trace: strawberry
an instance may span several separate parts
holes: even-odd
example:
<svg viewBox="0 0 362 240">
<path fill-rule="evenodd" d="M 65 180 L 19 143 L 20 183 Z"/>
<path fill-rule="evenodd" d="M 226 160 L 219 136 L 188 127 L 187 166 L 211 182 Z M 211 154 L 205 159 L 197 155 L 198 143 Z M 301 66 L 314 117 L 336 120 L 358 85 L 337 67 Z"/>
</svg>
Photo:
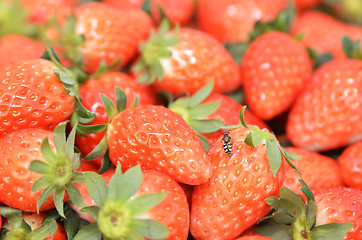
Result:
<svg viewBox="0 0 362 240">
<path fill-rule="evenodd" d="M 353 144 L 352 144 L 343 150 L 342 154 L 338 157 L 338 161 L 341 168 L 341 172 L 343 181 L 345 185 L 351 187 L 356 188 L 362 190 L 362 141 L 360 141 Z"/>
<path fill-rule="evenodd" d="M 128 63 L 135 57 L 140 41 L 147 38 L 152 27 L 152 22 L 150 17 L 140 9 L 137 8 L 129 10 L 115 8 L 106 4 L 98 2 L 89 2 L 74 9 L 75 17 L 70 17 L 63 25 L 60 36 L 62 37 L 56 42 L 65 48 L 65 55 L 74 62 L 76 66 L 80 68 L 87 73 L 93 73 L 98 70 L 102 61 L 105 61 L 106 65 L 115 65 L 115 67 L 125 66 Z"/>
<path fill-rule="evenodd" d="M 322 151 L 341 147 L 357 141 L 361 139 L 362 127 L 362 112 L 360 108 L 362 101 L 359 93 L 362 91 L 362 80 L 361 75 L 362 65 L 362 61 L 354 59 L 333 60 L 324 64 L 314 72 L 311 80 L 305 87 L 294 103 L 290 111 L 286 127 L 287 136 L 294 146 L 314 151 Z"/>
<path fill-rule="evenodd" d="M 107 139 L 110 159 L 114 164 L 121 163 L 122 167 L 127 169 L 139 163 L 143 169 L 151 169 L 156 170 L 168 175 L 177 181 L 191 185 L 201 184 L 207 181 L 211 174 L 211 166 L 210 159 L 204 150 L 198 137 L 180 116 L 168 109 L 162 106 L 152 105 L 141 105 L 134 108 L 127 109 L 114 117 L 108 126 L 107 133 Z"/>
<path fill-rule="evenodd" d="M 244 125 L 255 130 L 242 127 L 230 131 L 232 146 L 232 152 L 230 156 L 224 152 L 224 148 L 221 139 L 212 146 L 208 153 L 211 158 L 214 167 L 212 176 L 208 182 L 194 187 L 192 202 L 190 231 L 195 239 L 232 239 L 238 236 L 246 229 L 254 224 L 267 215 L 270 209 L 264 200 L 270 196 L 275 196 L 279 194 L 279 189 L 284 180 L 284 166 L 279 152 L 279 158 L 267 157 L 267 151 L 266 146 L 274 148 L 278 148 L 275 144 L 276 138 L 253 126 L 248 126 L 242 121 Z M 257 146 L 253 147 L 244 142 L 254 138 L 260 140 L 253 143 Z M 271 167 L 269 167 L 269 162 L 274 162 Z"/>
<path fill-rule="evenodd" d="M 220 41 L 225 42 L 244 42 L 248 40 L 248 35 L 253 29 L 255 23 L 260 20 L 265 22 L 274 19 L 280 11 L 286 7 L 287 1 L 283 0 L 270 1 L 268 0 L 225 0 L 221 1 L 217 0 L 199 0 L 197 7 L 197 18 L 200 29 L 212 35 Z"/>
<path fill-rule="evenodd" d="M 327 14 L 313 10 L 309 10 L 299 14 L 293 23 L 290 31 L 292 35 L 296 35 L 303 34 L 302 42 L 307 46 L 317 51 L 322 54 L 326 53 L 330 53 L 335 58 L 345 58 L 346 56 L 343 51 L 341 38 L 346 35 L 354 41 L 362 37 L 362 27 L 346 23 L 343 22 Z"/>
<path fill-rule="evenodd" d="M 168 23 L 164 21 L 161 25 L 158 34 L 152 34 L 150 38 L 145 43 L 141 45 L 141 57 L 138 62 L 133 68 L 134 72 L 139 75 L 138 81 L 143 82 L 152 83 L 157 89 L 169 91 L 173 94 L 184 92 L 194 93 L 211 81 L 215 83 L 214 92 L 230 92 L 237 89 L 241 85 L 241 81 L 237 64 L 223 46 L 223 45 L 210 35 L 198 30 L 182 27 L 178 30 L 169 31 Z"/>
<path fill-rule="evenodd" d="M 74 105 L 74 98 L 68 95 L 64 89 L 62 84 L 53 72 L 56 68 L 54 64 L 47 60 L 41 59 L 35 59 L 8 66 L 0 71 L 0 77 L 1 81 L 0 90 L 0 133 L 4 135 L 15 130 L 25 128 L 42 128 L 52 130 L 59 123 L 67 119 L 72 113 Z"/>
<path fill-rule="evenodd" d="M 102 2 L 106 4 L 110 5 L 114 7 L 121 8 L 129 9 L 136 8 L 141 8 L 143 5 L 145 1 L 146 0 L 103 0 Z"/>
<path fill-rule="evenodd" d="M 297 95 L 303 87 L 309 81 L 312 71 L 312 65 L 308 53 L 303 44 L 294 39 L 290 36 L 284 33 L 275 31 L 271 31 L 261 35 L 253 41 L 251 43 L 246 50 L 241 63 L 241 75 L 243 80 L 246 102 L 255 115 L 264 120 L 269 120 L 287 110 L 293 103 Z"/>
<path fill-rule="evenodd" d="M 45 52 L 45 48 L 42 42 L 38 41 L 22 35 L 16 34 L 9 34 L 0 39 L 0 51 L 2 55 L 0 59 L 0 68 L 8 65 L 15 64 L 23 60 L 29 60 L 42 57 L 40 56 Z M 21 51 L 18 50 L 21 49 Z"/>
<path fill-rule="evenodd" d="M 288 147 L 287 150 L 297 155 L 302 156 L 302 158 L 297 160 L 293 161 L 293 163 L 300 172 L 302 174 L 303 178 L 313 193 L 316 194 L 334 187 L 339 187 L 343 186 L 342 178 L 341 173 L 341 168 L 335 160 L 331 158 L 318 153 L 305 150 L 300 148 L 296 148 Z M 285 170 L 285 177 L 284 186 L 297 193 L 303 197 L 306 201 L 306 196 L 302 192 L 300 188 L 302 185 L 299 180 L 299 176 L 296 171 L 289 166 L 287 166 Z"/>
<path fill-rule="evenodd" d="M 0 209 L 0 214 L 7 218 L 3 226 L 6 231 L 1 232 L 3 233 L 2 238 L 7 239 L 33 239 L 56 240 L 67 240 L 66 235 L 63 227 L 53 219 L 43 219 L 47 216 L 42 213 L 31 213 L 21 212 L 20 210 L 2 206 Z"/>
<path fill-rule="evenodd" d="M 30 163 L 34 160 L 46 161 L 41 153 L 41 142 L 47 137 L 52 136 L 52 132 L 48 130 L 38 129 L 21 129 L 8 134 L 0 138 L 0 154 L 2 158 L 0 169 L 1 180 L 0 185 L 0 201 L 9 206 L 25 211 L 37 212 L 37 203 L 38 199 L 41 194 L 41 191 L 32 192 L 33 183 L 40 178 L 40 174 L 29 171 Z M 40 209 L 42 211 L 54 208 L 53 196 L 50 196 L 45 202 Z M 51 139 L 50 140 L 50 144 L 54 146 Z"/>
<path fill-rule="evenodd" d="M 235 125 L 239 124 L 240 120 L 240 116 L 239 115 L 242 108 L 242 105 L 237 102 L 228 96 L 217 93 L 211 93 L 207 99 L 203 102 L 204 104 L 213 102 L 221 99 L 221 103 L 217 110 L 211 114 L 206 118 L 211 119 L 217 119 L 225 122 L 225 125 Z M 252 113 L 249 110 L 245 109 L 245 122 L 252 125 L 255 125 L 262 129 L 263 128 L 270 130 L 268 126 L 264 122 L 258 118 Z M 210 145 L 212 145 L 219 139 L 222 134 L 224 130 L 220 130 L 213 133 L 203 134 L 207 139 Z"/>
<path fill-rule="evenodd" d="M 123 175 L 120 171 L 120 166 L 117 166 L 116 172 L 114 169 L 109 170 L 100 176 L 91 172 L 85 172 L 85 183 L 89 193 L 85 199 L 87 205 L 95 207 L 99 209 L 99 214 L 95 214 L 82 208 L 83 212 L 92 213 L 93 218 L 98 221 L 85 227 L 88 231 L 91 228 L 109 239 L 119 239 L 130 236 L 134 237 L 138 235 L 140 239 L 145 239 L 138 234 L 140 233 L 147 239 L 151 238 L 150 234 L 158 234 L 151 239 L 187 239 L 189 220 L 189 212 L 186 197 L 181 187 L 171 178 L 161 173 L 151 170 L 141 172 L 139 165 L 128 170 Z M 78 239 L 83 239 L 81 234 L 87 234 L 81 230 L 77 235 Z M 139 232 L 138 230 L 149 225 L 148 231 Z M 85 187 L 84 185 L 79 185 L 80 191 L 83 192 Z M 103 190 L 107 191 L 106 195 L 101 196 Z M 90 202 L 89 194 L 95 200 Z M 166 232 L 168 231 L 168 235 L 160 236 Z M 144 235 L 147 232 L 148 236 Z"/>
<path fill-rule="evenodd" d="M 316 6 L 321 3 L 322 3 L 322 0 L 294 0 L 294 4 L 297 10 L 301 11 L 307 9 L 307 8 L 311 8 Z"/>
<path fill-rule="evenodd" d="M 161 14 L 159 8 L 161 8 L 168 20 L 173 24 L 177 24 L 177 23 L 182 25 L 188 23 L 188 22 L 191 18 L 194 12 L 194 1 L 192 0 L 151 0 L 150 2 L 151 12 L 152 18 L 153 18 L 155 22 L 161 22 Z"/>
<path fill-rule="evenodd" d="M 316 201 L 318 209 L 316 224 L 318 227 L 318 225 L 336 222 L 338 223 L 343 222 L 349 222 L 353 224 L 351 229 L 343 239 L 362 239 L 362 191 L 357 189 L 350 188 L 344 187 L 339 188 L 334 188 L 330 190 L 320 194 L 316 195 Z"/>
<path fill-rule="evenodd" d="M 124 91 L 128 100 L 127 108 L 130 106 L 134 99 L 135 94 L 136 95 L 140 105 L 145 104 L 154 104 L 154 95 L 150 89 L 138 83 L 131 77 L 121 72 L 110 71 L 103 74 L 98 78 L 89 79 L 86 83 L 80 86 L 80 96 L 83 106 L 97 114 L 89 124 L 100 124 L 107 123 L 109 120 L 106 111 L 99 95 L 102 94 L 111 99 L 115 103 L 116 101 L 115 90 L 116 86 Z M 84 155 L 85 156 L 89 154 L 101 140 L 104 137 L 105 131 L 102 132 L 89 134 L 87 138 L 80 135 L 76 135 L 76 144 Z"/>
</svg>

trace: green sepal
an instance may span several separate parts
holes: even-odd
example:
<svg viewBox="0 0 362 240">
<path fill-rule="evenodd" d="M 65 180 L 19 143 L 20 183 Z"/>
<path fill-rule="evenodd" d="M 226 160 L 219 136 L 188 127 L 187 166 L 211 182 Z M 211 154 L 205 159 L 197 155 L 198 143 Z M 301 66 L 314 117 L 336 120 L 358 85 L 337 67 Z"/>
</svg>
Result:
<svg viewBox="0 0 362 240">
<path fill-rule="evenodd" d="M 44 239 L 49 236 L 53 235 L 57 230 L 58 229 L 58 225 L 56 221 L 54 220 L 48 219 L 44 221 L 43 221 L 41 226 L 38 228 L 30 232 L 28 236 L 29 236 L 29 239 Z"/>
<path fill-rule="evenodd" d="M 188 124 L 194 131 L 202 133 L 210 133 L 215 132 L 221 129 L 225 126 L 225 123 L 223 121 L 215 119 L 192 119 L 188 121 Z"/>
<path fill-rule="evenodd" d="M 66 133 L 65 135 L 66 127 L 68 121 L 64 121 L 64 122 L 59 123 L 55 128 L 53 132 L 53 136 L 54 144 L 56 148 L 57 155 L 58 155 L 61 157 L 65 157 L 66 151 Z M 74 150 L 75 149 L 72 149 L 72 153 Z M 74 147 L 74 143 L 73 141 L 73 145 Z"/>
<path fill-rule="evenodd" d="M 196 133 L 199 138 L 203 148 L 206 152 L 209 151 L 210 147 L 208 140 L 206 139 L 207 138 L 198 133 Z"/>
<path fill-rule="evenodd" d="M 352 228 L 353 224 L 351 223 L 331 223 L 327 224 L 314 227 L 311 232 L 311 239 L 316 240 L 340 240 L 345 238 L 348 231 Z"/>
<path fill-rule="evenodd" d="M 51 167 L 45 162 L 39 160 L 35 160 L 31 162 L 28 169 L 34 172 L 43 174 L 51 172 Z"/>
<path fill-rule="evenodd" d="M 106 198 L 107 192 L 107 186 L 106 182 L 101 176 L 96 173 L 87 171 L 89 172 L 84 172 L 84 181 L 86 185 L 88 192 L 92 198 L 98 206 L 102 206 Z"/>
<path fill-rule="evenodd" d="M 288 225 L 279 224 L 270 219 L 268 220 L 263 222 L 258 225 L 257 226 L 254 230 L 258 233 L 263 236 L 269 237 L 273 239 L 280 240 L 293 240 L 292 237 L 292 231 L 291 233 L 292 228 Z"/>
<path fill-rule="evenodd" d="M 113 119 L 114 116 L 118 114 L 117 109 L 113 102 L 108 98 L 104 95 L 103 94 L 99 94 L 105 108 L 107 115 L 109 119 Z"/>
<path fill-rule="evenodd" d="M 88 125 L 78 124 L 77 129 L 77 130 L 87 134 L 98 133 L 106 130 L 108 126 L 108 124 L 104 124 Z"/>
<path fill-rule="evenodd" d="M 94 220 L 98 221 L 98 216 L 100 209 L 98 206 L 85 206 L 87 207 L 83 207 L 79 210 L 82 212 L 84 212 L 92 216 Z"/>
<path fill-rule="evenodd" d="M 66 139 L 65 143 L 65 147 L 63 151 L 64 153 L 65 151 L 65 156 L 69 159 L 73 161 L 75 153 L 74 147 L 75 143 L 75 137 L 77 128 L 77 124 L 75 125 L 74 125 L 70 133 L 69 134 L 67 140 L 65 134 L 66 131 L 65 126 L 64 124 L 64 129 L 62 133 L 62 135 L 65 137 L 61 139 L 64 140 Z M 58 155 L 62 156 L 63 155 L 62 152 L 58 152 L 57 150 Z M 79 167 L 78 165 L 77 169 Z M 57 144 L 56 145 L 57 147 Z"/>
<path fill-rule="evenodd" d="M 125 110 L 127 103 L 127 99 L 126 95 L 120 88 L 116 87 L 116 99 L 117 111 L 119 112 L 123 112 Z"/>
<path fill-rule="evenodd" d="M 192 95 L 188 100 L 187 103 L 187 107 L 193 108 L 202 103 L 211 93 L 214 87 L 214 81 L 211 81 L 203 87 Z"/>
<path fill-rule="evenodd" d="M 262 132 L 251 131 L 246 137 L 244 141 L 250 146 L 255 147 L 257 147 L 265 138 L 264 134 L 260 133 Z"/>
<path fill-rule="evenodd" d="M 149 14 L 147 15 L 151 15 L 151 9 L 150 0 L 145 0 L 143 4 L 141 9 L 147 13 Z"/>
<path fill-rule="evenodd" d="M 329 53 L 320 54 L 319 52 L 314 49 L 313 49 L 309 47 L 305 48 L 307 49 L 309 56 L 314 62 L 313 69 L 314 70 L 316 69 L 325 63 L 333 59 L 333 56 Z"/>
<path fill-rule="evenodd" d="M 69 202 L 64 205 L 64 211 L 66 218 L 62 219 L 63 225 L 67 235 L 67 239 L 70 240 L 72 240 L 78 231 L 80 224 L 80 218 L 77 212 L 70 206 Z"/>
<path fill-rule="evenodd" d="M 84 160 L 90 160 L 98 158 L 104 156 L 108 149 L 107 139 L 107 135 L 105 135 L 100 142 L 88 155 L 84 157 Z"/>
<path fill-rule="evenodd" d="M 306 226 L 308 229 L 312 229 L 315 225 L 316 224 L 317 210 L 317 205 L 315 201 L 308 201 L 308 203 L 306 211 Z"/>
<path fill-rule="evenodd" d="M 75 103 L 74 112 L 72 116 L 72 118 L 76 118 L 72 121 L 72 125 L 74 126 L 76 122 L 77 123 L 83 124 L 87 124 L 93 121 L 93 120 L 96 115 L 96 113 L 90 111 L 84 107 L 79 98 L 75 98 Z"/>
<path fill-rule="evenodd" d="M 239 65 L 241 64 L 241 61 L 244 54 L 248 46 L 248 43 L 242 42 L 239 42 L 235 43 L 224 43 L 224 46 L 225 48 L 230 54 L 233 58 L 235 62 Z"/>
<path fill-rule="evenodd" d="M 112 167 L 113 165 L 112 161 L 110 159 L 109 154 L 110 153 L 106 152 L 103 157 L 103 159 L 100 169 L 98 170 L 98 174 L 102 174 L 103 173 Z"/>
<path fill-rule="evenodd" d="M 309 187 L 301 177 L 299 180 L 301 182 L 302 186 L 300 188 L 302 192 L 306 195 L 308 202 L 311 201 L 315 201 L 314 195 L 310 188 Z"/>
<path fill-rule="evenodd" d="M 25 229 L 26 231 L 30 233 L 32 230 L 30 225 L 23 219 L 22 218 L 21 224 L 21 228 Z"/>
<path fill-rule="evenodd" d="M 53 191 L 55 186 L 51 185 L 47 187 L 41 194 L 38 199 L 37 204 L 37 211 L 38 213 L 41 206 L 42 206 L 45 201 L 50 195 Z"/>
<path fill-rule="evenodd" d="M 41 152 L 43 156 L 50 165 L 53 164 L 54 164 L 59 161 L 59 159 L 58 155 L 54 152 L 49 143 L 48 137 L 46 137 L 43 141 L 41 145 Z"/>
<path fill-rule="evenodd" d="M 74 236 L 73 240 L 85 240 L 83 239 L 92 240 L 101 240 L 102 238 L 102 234 L 98 228 L 97 223 L 98 222 L 93 222 L 95 223 L 90 223 L 89 225 L 85 226 L 78 231 L 78 233 Z"/>
<path fill-rule="evenodd" d="M 33 184 L 32 188 L 32 192 L 38 191 L 47 187 L 51 184 L 50 183 L 51 180 L 48 175 L 44 176 L 43 176 L 37 179 Z M 33 169 L 31 165 L 35 161 L 31 162 L 31 164 L 29 168 L 32 172 L 33 170 L 31 169 Z"/>
<path fill-rule="evenodd" d="M 278 171 L 280 167 L 282 162 L 282 158 L 281 153 L 278 147 L 278 146 L 273 139 L 269 139 L 267 138 L 266 140 L 267 154 L 270 168 L 272 172 L 273 176 L 275 176 Z"/>
<path fill-rule="evenodd" d="M 124 203 L 132 196 L 135 194 L 141 185 L 143 179 L 142 177 L 142 173 L 140 165 L 137 165 L 129 169 L 123 174 L 119 174 L 116 172 L 111 179 L 108 186 L 107 198 L 114 198 L 118 201 Z M 119 171 L 121 170 L 121 166 L 119 165 L 118 164 L 117 169 Z"/>
<path fill-rule="evenodd" d="M 73 172 L 73 175 L 72 182 L 77 183 L 83 183 L 84 181 L 84 172 L 75 172 L 77 171 Z"/>
<path fill-rule="evenodd" d="M 137 95 L 134 95 L 134 100 L 130 107 L 130 109 L 134 108 L 138 106 L 139 102 Z"/>
<path fill-rule="evenodd" d="M 196 106 L 195 107 L 190 109 L 189 112 L 192 117 L 197 119 L 206 117 L 210 115 L 216 111 L 220 106 L 221 104 L 221 100 L 219 100 L 217 101 L 200 105 Z"/>
<path fill-rule="evenodd" d="M 65 188 L 69 197 L 69 198 L 71 201 L 71 202 L 80 207 L 84 207 L 85 205 L 85 204 L 79 191 L 75 186 L 73 183 L 68 183 L 70 184 L 65 185 Z"/>
<path fill-rule="evenodd" d="M 146 212 L 156 206 L 167 196 L 167 192 L 162 192 L 158 193 L 154 193 L 142 195 L 135 198 L 127 202 L 126 206 L 130 209 L 134 216 L 137 216 L 142 214 Z"/>
<path fill-rule="evenodd" d="M 64 212 L 64 208 L 63 201 L 65 193 L 65 189 L 63 188 L 57 188 L 59 189 L 55 189 L 54 196 L 54 202 L 56 209 L 60 215 L 61 216 L 65 218 Z"/>
<path fill-rule="evenodd" d="M 344 52 L 348 58 L 352 58 L 362 60 L 362 56 L 360 44 L 360 39 L 358 39 L 354 42 L 347 36 L 346 35 L 342 37 L 342 47 L 344 51 Z"/>
<path fill-rule="evenodd" d="M 22 211 L 18 209 L 12 208 L 5 206 L 0 206 L 0 215 L 6 218 L 7 218 L 8 221 L 11 228 L 17 228 L 21 226 L 22 222 Z"/>
<path fill-rule="evenodd" d="M 163 239 L 168 238 L 169 234 L 169 232 L 167 228 L 162 224 L 156 221 L 149 219 L 133 219 L 131 222 L 131 228 L 138 233 L 145 237 L 149 239 Z"/>
</svg>

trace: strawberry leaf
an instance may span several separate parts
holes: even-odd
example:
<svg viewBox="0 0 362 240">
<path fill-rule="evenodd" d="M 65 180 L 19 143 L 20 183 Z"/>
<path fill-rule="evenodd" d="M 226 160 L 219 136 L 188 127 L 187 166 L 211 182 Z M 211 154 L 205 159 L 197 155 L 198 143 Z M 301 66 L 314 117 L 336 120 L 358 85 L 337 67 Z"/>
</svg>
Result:
<svg viewBox="0 0 362 240">
<path fill-rule="evenodd" d="M 308 229 L 312 229 L 315 225 L 316 224 L 317 210 L 317 203 L 316 205 L 315 201 L 309 201 L 307 206 L 306 213 L 306 226 Z"/>
<path fill-rule="evenodd" d="M 189 110 L 189 114 L 194 118 L 198 119 L 200 118 L 204 118 L 210 115 L 216 111 L 220 106 L 221 104 L 221 100 L 219 100 L 214 102 L 213 102 L 195 106 L 195 107 Z"/>
<path fill-rule="evenodd" d="M 102 132 L 103 131 L 107 129 L 108 125 L 106 124 L 87 125 L 84 125 L 80 124 L 78 125 L 77 126 L 77 131 L 81 131 L 81 132 L 89 134 Z"/>
<path fill-rule="evenodd" d="M 95 159 L 101 157 L 107 152 L 108 148 L 107 140 L 107 136 L 105 135 L 100 142 L 88 155 L 84 157 L 84 160 L 90 160 Z"/>
<path fill-rule="evenodd" d="M 32 172 L 40 173 L 42 174 L 51 172 L 51 167 L 46 163 L 42 161 L 36 160 L 35 160 L 31 162 L 29 166 L 29 170 L 34 171 Z"/>
<path fill-rule="evenodd" d="M 49 186 L 50 185 L 49 182 L 50 180 L 48 176 L 45 176 L 41 177 L 35 181 L 32 187 L 32 192 L 34 192 L 45 188 Z M 29 168 L 32 172 L 33 170 L 33 167 L 31 165 L 32 165 L 34 161 L 31 164 Z M 37 172 L 38 171 L 33 171 L 35 172 Z"/>
<path fill-rule="evenodd" d="M 146 212 L 156 206 L 166 197 L 167 193 L 165 192 L 161 192 L 159 193 L 155 193 L 142 195 L 128 202 L 126 206 L 131 210 L 135 217 L 136 216 L 137 216 L 145 212 Z"/>
<path fill-rule="evenodd" d="M 53 191 L 55 186 L 51 185 L 47 187 L 41 194 L 38 199 L 37 204 L 37 212 L 39 212 L 40 207 L 50 195 Z"/>
<path fill-rule="evenodd" d="M 8 219 L 9 225 L 13 228 L 17 228 L 21 226 L 22 219 L 21 217 L 22 215 L 22 211 L 18 209 L 8 207 L 4 206 L 0 206 L 0 215 Z"/>
<path fill-rule="evenodd" d="M 84 175 L 84 181 L 86 185 L 88 191 L 90 195 L 95 202 L 98 206 L 102 206 L 106 198 L 107 190 L 107 185 L 105 181 L 101 176 L 96 173 L 92 172 L 85 172 Z"/>
<path fill-rule="evenodd" d="M 98 170 L 98 174 L 102 174 L 103 173 L 109 169 L 113 166 L 113 164 L 110 159 L 108 152 L 106 152 L 103 157 L 103 159 L 100 169 Z"/>
<path fill-rule="evenodd" d="M 120 88 L 116 87 L 116 99 L 117 111 L 119 112 L 123 112 L 125 110 L 127 102 L 127 98 L 125 94 Z"/>
<path fill-rule="evenodd" d="M 224 43 L 224 46 L 226 50 L 230 53 L 234 60 L 239 66 L 241 63 L 242 58 L 248 46 L 248 43 L 240 42 L 236 42 L 238 43 Z"/>
<path fill-rule="evenodd" d="M 168 229 L 162 224 L 153 220 L 147 219 L 133 219 L 131 223 L 131 228 L 138 233 L 147 238 L 154 239 L 163 239 L 168 238 L 169 234 Z"/>
<path fill-rule="evenodd" d="M 210 133 L 215 132 L 221 129 L 225 126 L 225 123 L 223 121 L 215 119 L 202 119 L 200 120 L 196 119 L 192 119 L 190 120 L 189 120 L 188 124 L 194 131 L 202 133 Z"/>
<path fill-rule="evenodd" d="M 214 85 L 214 81 L 211 81 L 195 93 L 188 99 L 187 103 L 187 107 L 193 108 L 194 107 L 195 107 L 201 103 L 209 96 L 213 89 Z"/>
<path fill-rule="evenodd" d="M 61 155 L 66 152 L 66 137 L 65 132 L 67 121 L 66 121 L 58 124 L 58 126 L 55 130 L 54 128 L 53 136 L 54 142 L 56 149 L 57 152 L 60 157 L 66 157 Z M 74 149 L 72 149 L 72 152 L 74 152 Z M 73 145 L 74 147 L 74 144 Z"/>
<path fill-rule="evenodd" d="M 79 191 L 75 186 L 73 183 L 70 183 L 65 186 L 68 195 L 71 201 L 76 205 L 80 207 L 84 207 L 85 205 L 81 195 Z"/>
<path fill-rule="evenodd" d="M 64 152 L 67 158 L 73 160 L 75 154 L 74 150 L 75 138 L 77 126 L 77 124 L 73 126 L 73 127 L 66 141 L 65 131 L 65 124 L 63 124 L 62 128 L 64 128 L 64 129 L 60 129 L 62 132 L 61 136 L 62 135 L 61 139 L 59 139 L 59 141 L 63 141 L 63 143 L 61 147 L 62 151 L 60 152 L 57 150 L 58 155 L 62 156 Z M 56 147 L 57 145 L 57 144 L 55 140 L 54 138 L 55 145 Z M 78 165 L 77 168 L 79 167 Z M 53 136 L 54 137 L 54 133 Z"/>
<path fill-rule="evenodd" d="M 64 213 L 63 202 L 65 190 L 66 189 L 63 188 L 59 189 L 55 189 L 54 196 L 54 203 L 57 210 L 59 214 L 63 217 L 65 217 Z"/>
<path fill-rule="evenodd" d="M 204 150 L 207 152 L 209 150 L 210 146 L 208 140 L 203 136 L 198 133 L 196 133 L 200 140 Z"/>
<path fill-rule="evenodd" d="M 72 240 L 79 228 L 80 224 L 80 218 L 77 212 L 71 207 L 69 203 L 66 203 L 64 207 L 64 211 L 66 218 L 62 219 L 63 225 L 67 235 L 67 239 L 70 240 Z"/>
<path fill-rule="evenodd" d="M 86 206 L 88 207 L 84 207 L 79 210 L 82 212 L 84 212 L 92 216 L 94 220 L 97 220 L 98 218 L 98 216 L 100 208 L 97 206 Z"/>
<path fill-rule="evenodd" d="M 344 52 L 348 58 L 353 58 L 357 59 L 362 60 L 362 57 L 360 45 L 360 39 L 358 39 L 354 42 L 347 36 L 346 35 L 342 37 L 342 47 L 344 51 Z"/>
<path fill-rule="evenodd" d="M 58 156 L 53 150 L 50 146 L 48 139 L 48 138 L 49 137 L 45 138 L 41 145 L 41 152 L 42 154 L 49 164 L 53 164 L 57 162 L 59 158 Z"/>
<path fill-rule="evenodd" d="M 100 93 L 100 97 L 102 101 L 106 111 L 107 115 L 110 118 L 108 119 L 112 119 L 116 114 L 117 116 L 117 109 L 113 102 L 108 98 L 105 95 L 101 94 Z"/>
<path fill-rule="evenodd" d="M 56 231 L 58 227 L 58 225 L 55 220 L 48 219 L 44 221 L 43 221 L 41 226 L 38 228 L 29 233 L 29 239 L 44 239 L 48 237 L 48 236 L 52 236 Z"/>
<path fill-rule="evenodd" d="M 340 240 L 345 238 L 347 233 L 351 228 L 353 224 L 351 223 L 331 223 L 323 225 L 317 226 L 312 230 L 311 234 L 311 238 L 314 240 Z"/>
<path fill-rule="evenodd" d="M 90 224 L 85 226 L 78 231 L 78 233 L 74 236 L 73 240 L 85 240 L 83 239 L 92 240 L 101 240 L 102 238 L 102 234 L 98 228 L 97 224 L 95 221 L 94 223 L 90 223 Z"/>
<path fill-rule="evenodd" d="M 265 138 L 265 136 L 262 132 L 258 131 L 251 131 L 247 136 L 244 141 L 250 146 L 254 147 L 254 148 L 258 146 Z"/>
</svg>

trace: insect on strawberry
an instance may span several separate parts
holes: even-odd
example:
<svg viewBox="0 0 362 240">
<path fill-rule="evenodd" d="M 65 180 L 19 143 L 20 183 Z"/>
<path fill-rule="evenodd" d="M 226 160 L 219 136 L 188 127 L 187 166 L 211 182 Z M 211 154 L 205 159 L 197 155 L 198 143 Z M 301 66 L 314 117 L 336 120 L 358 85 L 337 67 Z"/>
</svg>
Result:
<svg viewBox="0 0 362 240">
<path fill-rule="evenodd" d="M 228 131 L 224 131 L 223 134 L 222 138 L 224 150 L 226 154 L 228 154 L 230 156 L 232 152 L 232 146 L 230 133 Z"/>
</svg>

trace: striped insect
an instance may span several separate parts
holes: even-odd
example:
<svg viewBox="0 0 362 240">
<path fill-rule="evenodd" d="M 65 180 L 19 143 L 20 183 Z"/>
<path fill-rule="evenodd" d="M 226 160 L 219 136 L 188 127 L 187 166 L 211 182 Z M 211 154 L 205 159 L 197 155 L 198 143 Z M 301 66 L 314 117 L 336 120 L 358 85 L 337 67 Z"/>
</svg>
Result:
<svg viewBox="0 0 362 240">
<path fill-rule="evenodd" d="M 230 156 L 232 152 L 232 146 L 230 133 L 228 131 L 224 131 L 222 137 L 223 145 L 225 153 L 229 155 Z"/>
</svg>

